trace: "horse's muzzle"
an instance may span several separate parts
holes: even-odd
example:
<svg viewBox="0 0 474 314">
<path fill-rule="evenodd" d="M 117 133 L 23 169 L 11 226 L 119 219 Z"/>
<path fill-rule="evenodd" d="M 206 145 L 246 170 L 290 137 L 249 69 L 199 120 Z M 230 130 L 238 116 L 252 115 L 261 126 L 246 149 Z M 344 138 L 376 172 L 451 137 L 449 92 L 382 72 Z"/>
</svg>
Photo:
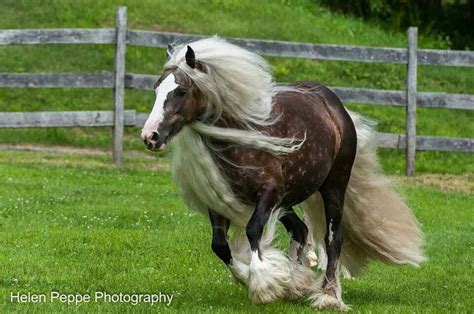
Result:
<svg viewBox="0 0 474 314">
<path fill-rule="evenodd" d="M 161 151 L 165 149 L 166 147 L 166 143 L 160 137 L 158 132 L 155 131 L 148 134 L 145 134 L 142 132 L 141 136 L 143 140 L 145 145 L 149 150 L 154 151 Z"/>
</svg>

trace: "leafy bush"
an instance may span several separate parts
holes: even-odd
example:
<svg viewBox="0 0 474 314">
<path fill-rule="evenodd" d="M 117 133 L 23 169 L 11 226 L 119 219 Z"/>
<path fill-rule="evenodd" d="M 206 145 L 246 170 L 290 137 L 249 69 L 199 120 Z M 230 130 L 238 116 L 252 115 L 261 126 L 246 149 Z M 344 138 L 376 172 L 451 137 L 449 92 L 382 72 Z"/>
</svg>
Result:
<svg viewBox="0 0 474 314">
<path fill-rule="evenodd" d="M 428 34 L 435 33 L 450 46 L 457 49 L 470 49 L 474 48 L 474 31 L 468 32 L 467 30 L 471 29 L 474 21 L 474 0 L 375 0 L 355 0 L 351 1 L 337 0 L 321 0 L 321 2 L 329 6 L 331 9 L 345 13 L 359 16 L 365 19 L 375 19 L 382 22 L 388 27 L 394 30 L 403 30 L 410 26 L 418 26 L 421 32 Z"/>
</svg>

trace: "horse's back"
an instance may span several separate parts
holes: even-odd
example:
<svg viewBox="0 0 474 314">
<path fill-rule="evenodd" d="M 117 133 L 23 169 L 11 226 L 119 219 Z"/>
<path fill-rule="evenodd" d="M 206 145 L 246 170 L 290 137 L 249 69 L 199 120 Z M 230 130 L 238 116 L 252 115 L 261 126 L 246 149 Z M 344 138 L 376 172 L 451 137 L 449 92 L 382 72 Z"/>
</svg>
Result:
<svg viewBox="0 0 474 314">
<path fill-rule="evenodd" d="M 334 92 L 324 85 L 318 82 L 310 81 L 303 81 L 288 85 L 291 89 L 284 90 L 276 96 L 276 103 L 281 102 L 283 114 L 288 113 L 295 115 L 302 115 L 307 122 L 305 126 L 307 127 L 318 122 L 324 122 L 325 130 L 317 130 L 320 135 L 332 128 L 335 128 L 339 134 L 341 142 L 356 142 L 356 134 L 352 119 L 340 100 Z M 338 151 L 340 147 L 335 147 Z"/>
<path fill-rule="evenodd" d="M 350 164 L 349 171 L 355 156 L 357 139 L 355 130 L 352 120 L 339 99 L 330 89 L 320 83 L 309 81 L 304 81 L 290 85 L 288 90 L 283 89 L 275 98 L 275 104 L 282 114 L 280 123 L 288 129 L 286 136 L 294 136 L 301 137 L 304 132 L 307 140 L 300 150 L 285 158 L 283 162 L 286 189 L 291 202 L 297 202 L 301 201 L 318 189 L 325 180 L 337 160 L 345 159 L 344 164 Z"/>
<path fill-rule="evenodd" d="M 357 143 L 357 136 L 353 120 L 337 95 L 327 87 L 317 82 L 307 81 L 295 83 L 296 87 L 308 89 L 317 95 L 322 98 L 333 119 L 340 134 L 340 141 L 338 151 L 340 155 L 343 154 L 351 156 L 351 155 L 355 156 Z"/>
</svg>

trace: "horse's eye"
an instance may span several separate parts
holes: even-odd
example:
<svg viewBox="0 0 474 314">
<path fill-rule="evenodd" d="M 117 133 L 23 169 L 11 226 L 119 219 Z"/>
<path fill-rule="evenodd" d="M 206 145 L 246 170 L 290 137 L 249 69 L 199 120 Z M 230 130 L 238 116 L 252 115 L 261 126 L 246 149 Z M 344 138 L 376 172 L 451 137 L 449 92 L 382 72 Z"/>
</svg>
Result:
<svg viewBox="0 0 474 314">
<path fill-rule="evenodd" d="M 177 91 L 177 96 L 182 97 L 186 95 L 187 91 L 188 90 L 180 89 L 178 90 Z"/>
</svg>

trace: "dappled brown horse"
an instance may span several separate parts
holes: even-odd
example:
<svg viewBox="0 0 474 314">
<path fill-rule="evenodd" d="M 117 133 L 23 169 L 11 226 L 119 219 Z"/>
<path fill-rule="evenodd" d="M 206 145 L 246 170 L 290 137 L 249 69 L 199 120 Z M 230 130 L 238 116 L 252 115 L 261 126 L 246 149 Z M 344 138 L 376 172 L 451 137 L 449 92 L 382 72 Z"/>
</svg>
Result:
<svg viewBox="0 0 474 314">
<path fill-rule="evenodd" d="M 373 258 L 389 263 L 418 265 L 424 259 L 421 252 L 422 236 L 415 219 L 378 170 L 372 131 L 361 117 L 345 110 L 337 96 L 327 88 L 314 82 L 301 82 L 284 86 L 273 85 L 268 63 L 258 55 L 214 37 L 197 41 L 168 50 L 168 59 L 163 73 L 155 85 L 156 101 L 141 135 L 149 150 L 163 150 L 173 137 L 172 174 L 183 200 L 192 208 L 209 214 L 213 232 L 212 249 L 228 267 L 237 280 L 248 287 L 250 297 L 256 304 L 267 303 L 279 298 L 295 299 L 309 294 L 313 308 L 347 309 L 342 300 L 338 275 L 340 267 L 353 276 Z M 270 245 L 277 218 L 283 223 L 292 238 L 288 257 Z M 315 245 L 323 242 L 328 263 L 319 263 L 325 272 L 318 281 L 308 266 L 315 262 L 313 252 Z M 308 227 L 292 209 L 301 203 Z M 237 227 L 233 239 L 227 239 L 230 225 Z M 268 232 L 263 231 L 268 221 Z"/>
</svg>

